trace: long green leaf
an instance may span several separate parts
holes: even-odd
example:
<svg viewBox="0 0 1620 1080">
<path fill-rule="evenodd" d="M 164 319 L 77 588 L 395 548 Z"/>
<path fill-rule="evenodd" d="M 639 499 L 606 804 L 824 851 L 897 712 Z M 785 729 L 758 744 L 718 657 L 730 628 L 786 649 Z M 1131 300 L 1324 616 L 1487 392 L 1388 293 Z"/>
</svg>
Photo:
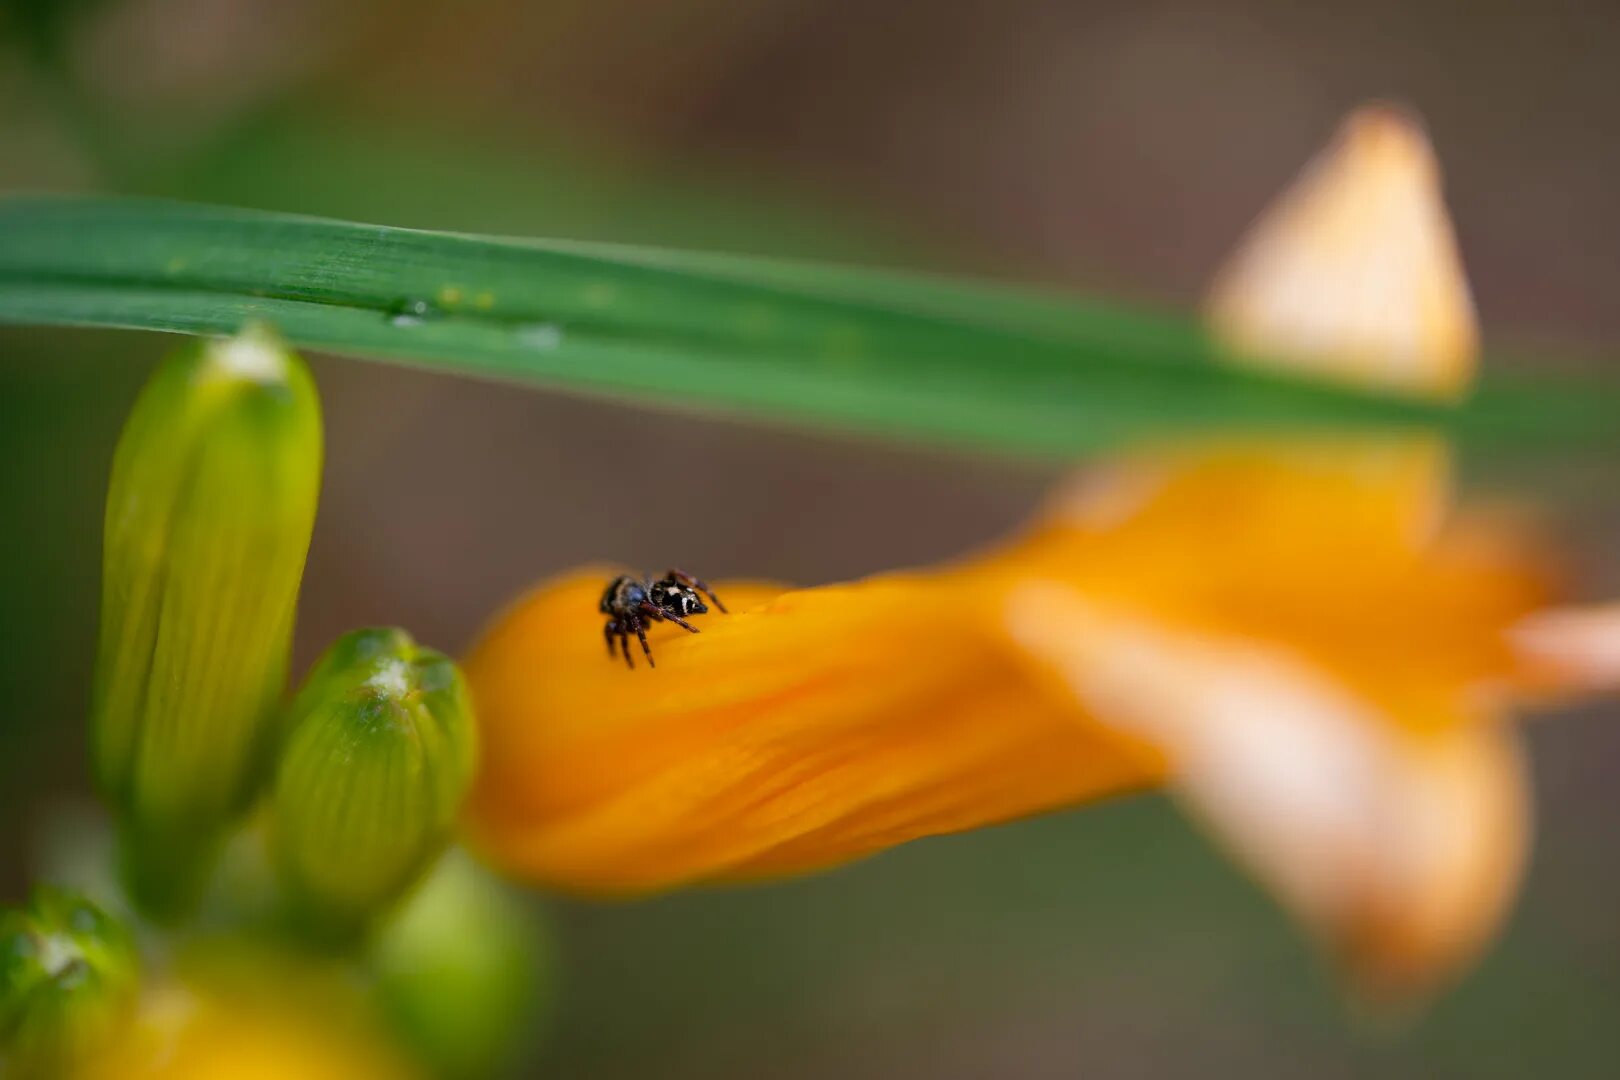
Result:
<svg viewBox="0 0 1620 1080">
<path fill-rule="evenodd" d="M 1192 322 L 982 284 L 774 260 L 549 241 L 523 241 L 389 228 L 215 207 L 136 200 L 62 197 L 0 199 L 0 321 L 126 327 L 205 334 L 234 331 L 247 319 L 266 318 L 298 345 L 670 406 L 711 409 L 906 438 L 1043 455 L 1066 454 L 1153 435 L 1242 426 L 1313 428 L 1328 424 L 1424 426 L 1508 445 L 1613 442 L 1620 397 L 1615 384 L 1491 380 L 1462 407 L 1419 403 L 1308 383 L 1225 364 Z"/>
</svg>

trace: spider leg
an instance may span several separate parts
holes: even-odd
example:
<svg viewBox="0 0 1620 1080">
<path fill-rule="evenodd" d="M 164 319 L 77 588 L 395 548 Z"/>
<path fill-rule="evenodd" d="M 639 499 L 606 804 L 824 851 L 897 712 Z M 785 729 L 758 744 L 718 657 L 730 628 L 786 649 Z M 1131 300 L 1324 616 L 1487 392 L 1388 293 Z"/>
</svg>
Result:
<svg viewBox="0 0 1620 1080">
<path fill-rule="evenodd" d="M 656 621 L 669 621 L 693 633 L 701 632 L 694 627 L 681 617 L 672 613 L 659 608 L 649 602 L 643 602 L 642 607 L 642 613 Z"/>
<path fill-rule="evenodd" d="M 614 638 L 617 638 L 617 646 L 627 664 L 633 671 L 634 665 L 628 644 L 629 635 L 633 629 L 639 629 L 640 619 L 632 613 L 622 614 L 610 621 L 608 634 L 608 649 L 611 657 L 615 647 Z"/>
<path fill-rule="evenodd" d="M 645 623 L 637 624 L 637 634 L 644 654 L 650 667 L 657 667 L 652 655 L 646 638 L 645 629 Z M 628 649 L 627 642 L 629 638 L 625 637 L 626 649 Z"/>
<path fill-rule="evenodd" d="M 715 606 L 722 613 L 729 613 L 723 603 L 721 603 L 705 582 L 681 570 L 672 568 L 668 571 L 666 576 L 673 579 L 680 584 L 689 588 L 694 588 L 703 593 Z"/>
<path fill-rule="evenodd" d="M 615 649 L 615 634 L 618 628 L 617 620 L 609 619 L 604 627 L 604 637 L 608 654 L 610 658 L 614 655 Z"/>
</svg>

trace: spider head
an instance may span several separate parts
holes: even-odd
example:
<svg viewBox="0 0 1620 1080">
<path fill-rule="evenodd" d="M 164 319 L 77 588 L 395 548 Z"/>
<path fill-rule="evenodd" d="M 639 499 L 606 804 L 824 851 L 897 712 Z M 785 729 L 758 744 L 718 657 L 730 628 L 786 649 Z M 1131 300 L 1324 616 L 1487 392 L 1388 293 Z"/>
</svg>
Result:
<svg viewBox="0 0 1620 1080">
<path fill-rule="evenodd" d="M 648 592 L 648 599 L 666 613 L 683 618 L 706 613 L 708 609 L 696 590 L 670 578 L 665 578 L 652 584 Z"/>
</svg>

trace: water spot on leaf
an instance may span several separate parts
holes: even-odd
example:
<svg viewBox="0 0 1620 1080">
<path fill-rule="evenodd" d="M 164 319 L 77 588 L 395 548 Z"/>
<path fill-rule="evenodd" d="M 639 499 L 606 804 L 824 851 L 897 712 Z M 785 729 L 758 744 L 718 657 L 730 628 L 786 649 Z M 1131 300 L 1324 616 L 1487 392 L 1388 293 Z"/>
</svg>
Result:
<svg viewBox="0 0 1620 1080">
<path fill-rule="evenodd" d="M 516 334 L 518 343 L 526 348 L 544 351 L 556 348 L 563 340 L 562 328 L 553 323 L 537 323 L 522 326 L 517 329 Z"/>
<path fill-rule="evenodd" d="M 419 325 L 436 315 L 436 309 L 427 299 L 413 298 L 400 301 L 388 311 L 388 321 L 392 326 L 407 327 Z"/>
</svg>

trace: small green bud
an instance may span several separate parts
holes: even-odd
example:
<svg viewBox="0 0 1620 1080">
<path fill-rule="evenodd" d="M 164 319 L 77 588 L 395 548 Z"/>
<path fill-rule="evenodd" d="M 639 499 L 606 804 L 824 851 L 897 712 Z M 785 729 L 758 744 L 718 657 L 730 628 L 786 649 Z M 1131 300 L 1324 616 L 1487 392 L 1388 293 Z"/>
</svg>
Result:
<svg viewBox="0 0 1620 1080">
<path fill-rule="evenodd" d="M 190 344 L 165 360 L 136 401 L 114 456 L 105 523 L 102 623 L 93 694 L 92 738 L 95 775 L 121 821 L 127 883 L 137 904 L 154 916 L 176 915 L 196 898 L 226 827 L 250 804 L 262 782 L 273 740 L 275 711 L 284 682 L 296 597 L 314 522 L 322 459 L 322 432 L 318 396 L 306 366 L 266 328 L 250 327 L 234 338 Z"/>
<path fill-rule="evenodd" d="M 338 941 L 351 936 L 401 896 L 443 851 L 475 764 L 476 736 L 469 697 L 457 667 L 445 655 L 419 646 L 401 629 L 366 629 L 344 636 L 317 664 L 289 709 L 286 741 L 273 786 L 269 819 L 273 857 L 279 876 L 307 928 Z"/>
<path fill-rule="evenodd" d="M 47 887 L 38 887 L 27 909 L 0 911 L 0 1066 L 0 1075 L 22 1078 L 61 1077 L 78 1060 L 97 1050 L 127 1017 L 137 988 L 138 961 L 131 937 L 121 925 L 83 897 Z"/>
<path fill-rule="evenodd" d="M 533 902 L 513 895 L 462 852 L 453 850 L 376 934 L 369 953 L 378 997 L 401 1039 L 439 1076 L 454 1080 L 469 1080 L 519 1074 L 523 1058 L 538 1045 L 552 995 L 554 968 L 551 938 L 541 912 Z"/>
</svg>

